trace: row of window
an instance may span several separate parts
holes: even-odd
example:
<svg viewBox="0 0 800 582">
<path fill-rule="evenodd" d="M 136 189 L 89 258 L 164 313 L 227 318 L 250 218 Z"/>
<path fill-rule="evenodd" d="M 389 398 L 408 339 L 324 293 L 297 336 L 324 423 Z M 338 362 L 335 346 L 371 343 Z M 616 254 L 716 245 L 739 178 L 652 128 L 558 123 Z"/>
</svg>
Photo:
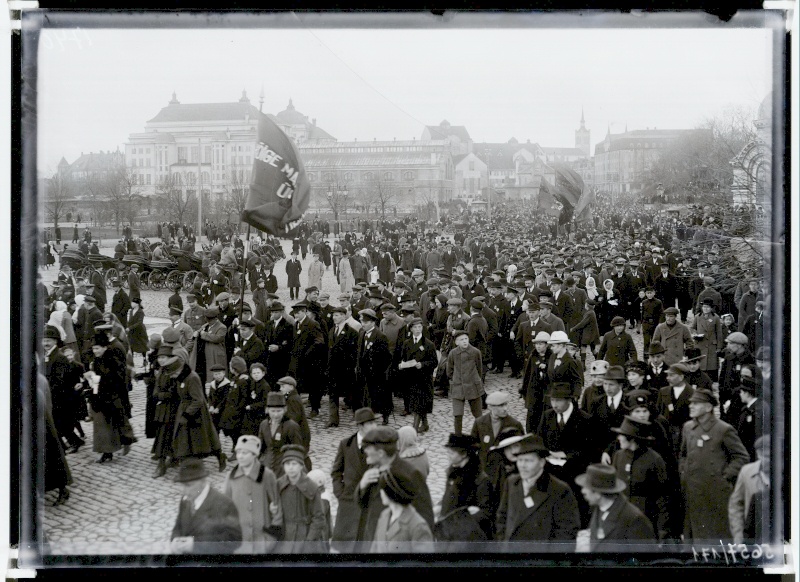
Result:
<svg viewBox="0 0 800 582">
<path fill-rule="evenodd" d="M 335 175 L 329 172 L 321 174 L 322 181 L 327 182 L 331 182 L 335 181 Z M 360 178 L 364 181 L 370 181 L 375 179 L 375 173 L 371 172 L 364 172 Z M 407 171 L 402 173 L 402 180 L 415 180 L 415 173 L 412 171 Z M 383 180 L 390 181 L 396 180 L 393 172 L 383 172 Z M 350 172 L 343 173 L 343 181 L 350 182 L 354 180 L 354 173 Z M 317 181 L 317 174 L 309 171 L 308 175 L 309 181 Z"/>
</svg>

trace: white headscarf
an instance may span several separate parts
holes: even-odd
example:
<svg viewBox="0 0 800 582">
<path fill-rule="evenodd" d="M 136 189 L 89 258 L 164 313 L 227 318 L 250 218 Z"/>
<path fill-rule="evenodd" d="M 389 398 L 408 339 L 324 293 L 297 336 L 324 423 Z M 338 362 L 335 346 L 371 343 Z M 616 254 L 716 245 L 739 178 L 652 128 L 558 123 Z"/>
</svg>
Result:
<svg viewBox="0 0 800 582">
<path fill-rule="evenodd" d="M 611 299 L 615 297 L 615 295 L 613 289 L 614 283 L 612 279 L 606 279 L 603 283 L 603 290 L 606 294 L 606 298 L 610 300 Z M 606 289 L 606 285 L 607 283 L 611 283 L 611 289 Z"/>
<path fill-rule="evenodd" d="M 594 278 L 590 276 L 591 277 L 587 277 L 586 283 L 586 287 L 587 295 L 589 299 L 595 300 L 598 295 L 598 290 L 597 292 L 596 284 Z"/>
<path fill-rule="evenodd" d="M 62 342 L 66 340 L 66 333 L 63 327 L 64 315 L 67 309 L 66 304 L 62 301 L 56 301 L 54 310 L 50 315 L 47 325 L 52 326 L 59 330 Z"/>
</svg>

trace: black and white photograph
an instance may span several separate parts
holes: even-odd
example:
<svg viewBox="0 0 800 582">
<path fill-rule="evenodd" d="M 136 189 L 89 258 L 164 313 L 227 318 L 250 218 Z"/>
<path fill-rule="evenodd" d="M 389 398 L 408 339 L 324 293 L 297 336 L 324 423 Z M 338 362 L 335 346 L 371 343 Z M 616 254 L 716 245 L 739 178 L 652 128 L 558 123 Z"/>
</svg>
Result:
<svg viewBox="0 0 800 582">
<path fill-rule="evenodd" d="M 22 14 L 23 264 L 20 349 L 22 422 L 18 505 L 30 568 L 62 559 L 161 556 L 179 561 L 391 563 L 411 559 L 469 562 L 490 554 L 497 565 L 527 559 L 638 564 L 668 556 L 687 566 L 783 567 L 789 520 L 789 412 L 785 238 L 788 97 L 783 11 L 740 13 L 726 22 L 707 14 L 449 14 L 96 14 L 31 10 Z"/>
</svg>

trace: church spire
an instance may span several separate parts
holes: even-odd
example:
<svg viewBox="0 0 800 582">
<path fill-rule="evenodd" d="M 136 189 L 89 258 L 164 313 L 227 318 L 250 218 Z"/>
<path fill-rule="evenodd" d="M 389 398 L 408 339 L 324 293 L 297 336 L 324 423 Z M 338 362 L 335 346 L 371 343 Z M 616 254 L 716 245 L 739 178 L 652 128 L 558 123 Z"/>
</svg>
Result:
<svg viewBox="0 0 800 582">
<path fill-rule="evenodd" d="M 580 122 L 581 126 L 581 130 L 585 128 L 584 109 L 582 105 L 582 110 Z"/>
</svg>

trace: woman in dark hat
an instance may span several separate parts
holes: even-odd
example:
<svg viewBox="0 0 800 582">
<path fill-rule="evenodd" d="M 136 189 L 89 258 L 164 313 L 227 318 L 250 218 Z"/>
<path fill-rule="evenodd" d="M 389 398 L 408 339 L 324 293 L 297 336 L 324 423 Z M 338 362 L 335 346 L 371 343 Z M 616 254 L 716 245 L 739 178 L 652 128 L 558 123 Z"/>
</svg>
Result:
<svg viewBox="0 0 800 582">
<path fill-rule="evenodd" d="M 701 307 L 702 312 L 696 315 L 690 327 L 695 346 L 699 350 L 701 359 L 699 369 L 707 373 L 712 380 L 716 381 L 718 374 L 718 359 L 717 352 L 724 348 L 724 338 L 721 319 L 715 312 L 714 298 L 708 297 L 702 300 Z"/>
<path fill-rule="evenodd" d="M 434 551 L 433 536 L 429 525 L 412 504 L 416 495 L 415 478 L 399 466 L 392 466 L 380 476 L 378 483 L 379 495 L 385 507 L 378 518 L 373 541 L 370 547 L 370 553 L 428 553 Z"/>
<path fill-rule="evenodd" d="M 208 456 L 217 456 L 220 472 L 226 468 L 226 459 L 222 452 L 217 432 L 211 419 L 203 389 L 203 384 L 198 375 L 184 361 L 180 355 L 174 355 L 162 365 L 162 374 L 168 375 L 177 385 L 178 406 L 175 418 L 175 424 L 172 445 L 172 454 L 175 459 L 190 457 L 202 458 Z"/>
<path fill-rule="evenodd" d="M 141 304 L 142 302 L 141 297 L 131 297 L 131 307 L 128 318 L 128 322 L 127 333 L 130 344 L 130 351 L 134 354 L 141 354 L 143 365 L 148 348 L 147 347 L 148 340 L 146 327 L 144 323 L 144 312 Z"/>
<path fill-rule="evenodd" d="M 441 349 L 442 343 L 446 332 L 448 315 L 447 306 L 448 297 L 444 294 L 439 293 L 431 304 L 426 317 L 429 324 L 429 329 L 433 338 L 433 342 L 437 350 Z"/>
<path fill-rule="evenodd" d="M 481 467 L 479 455 L 480 444 L 477 437 L 469 435 L 457 435 L 451 433 L 445 446 L 450 464 L 447 470 L 447 479 L 441 503 L 441 517 L 435 528 L 437 540 L 441 542 L 452 542 L 461 541 L 476 542 L 492 539 L 492 517 L 494 513 L 492 505 L 492 487 L 488 477 Z M 461 508 L 467 508 L 471 521 L 466 522 L 460 514 L 452 514 L 453 520 L 461 524 L 458 528 L 448 527 L 450 514 Z M 447 544 L 447 551 L 453 551 L 452 544 Z"/>
<path fill-rule="evenodd" d="M 623 492 L 634 505 L 650 519 L 659 540 L 663 540 L 668 536 L 670 495 L 675 492 L 671 489 L 665 460 L 649 446 L 655 439 L 649 435 L 650 423 L 646 421 L 639 421 L 630 416 L 626 416 L 621 426 L 612 429 L 617 435 L 619 447 L 612 459 L 612 466 L 616 469 L 617 475 L 625 484 L 626 488 Z"/>
<path fill-rule="evenodd" d="M 90 366 L 90 370 L 84 374 L 88 387 L 88 398 L 91 406 L 94 432 L 93 451 L 102 454 L 97 460 L 98 464 L 113 460 L 113 452 L 124 449 L 123 455 L 127 454 L 130 445 L 136 441 L 126 415 L 122 391 L 126 389 L 126 363 L 117 358 L 109 349 L 110 341 L 105 331 L 100 331 L 95 334 L 92 344 L 94 359 Z"/>
<path fill-rule="evenodd" d="M 179 360 L 173 360 L 173 349 L 168 346 L 161 346 L 156 352 L 156 364 L 158 373 L 155 377 L 152 393 L 154 402 L 152 422 L 152 428 L 154 440 L 151 452 L 152 457 L 159 462 L 152 478 L 162 477 L 166 472 L 168 463 L 173 457 L 172 446 L 176 415 L 180 399 L 177 393 L 177 386 L 169 370 L 163 367 L 168 365 L 172 368 L 177 369 Z"/>
</svg>

